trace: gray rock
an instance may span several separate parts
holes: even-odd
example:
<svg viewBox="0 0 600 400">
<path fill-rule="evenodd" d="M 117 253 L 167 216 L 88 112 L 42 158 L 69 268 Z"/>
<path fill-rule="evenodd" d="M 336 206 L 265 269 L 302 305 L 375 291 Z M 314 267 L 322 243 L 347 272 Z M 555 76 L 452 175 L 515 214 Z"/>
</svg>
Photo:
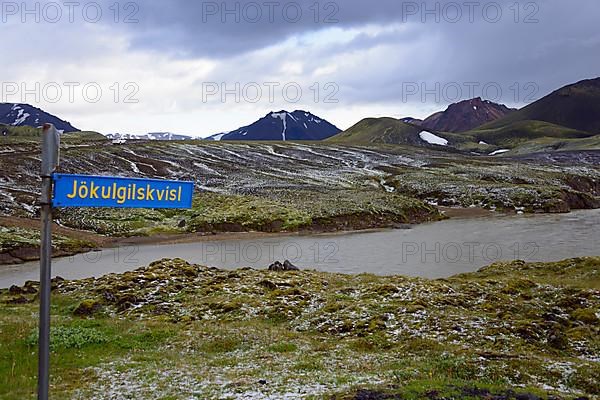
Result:
<svg viewBox="0 0 600 400">
<path fill-rule="evenodd" d="M 299 268 L 293 265 L 289 260 L 284 260 L 286 261 L 282 264 L 281 262 L 277 261 L 270 265 L 268 269 L 270 271 L 284 272 L 285 271 L 299 271 Z"/>
<path fill-rule="evenodd" d="M 283 264 L 285 272 L 286 271 L 299 271 L 300 269 L 294 265 L 288 260 L 285 260 L 284 264 Z"/>
<path fill-rule="evenodd" d="M 9 289 L 9 293 L 14 295 L 18 294 L 22 294 L 24 291 L 19 287 L 15 285 L 12 285 Z"/>
<path fill-rule="evenodd" d="M 276 261 L 268 267 L 268 270 L 271 271 L 275 271 L 277 272 L 284 271 L 284 266 L 278 261 Z"/>
</svg>

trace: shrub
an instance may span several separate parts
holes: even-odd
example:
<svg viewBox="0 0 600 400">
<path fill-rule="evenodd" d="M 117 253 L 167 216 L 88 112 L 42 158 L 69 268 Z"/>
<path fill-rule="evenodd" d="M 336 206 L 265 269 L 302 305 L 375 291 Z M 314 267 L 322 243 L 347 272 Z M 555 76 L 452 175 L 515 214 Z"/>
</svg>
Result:
<svg viewBox="0 0 600 400">
<path fill-rule="evenodd" d="M 77 349 L 90 345 L 99 344 L 108 342 L 109 339 L 106 334 L 94 328 L 72 327 L 59 326 L 57 327 L 52 327 L 50 333 L 50 348 L 54 350 L 59 348 L 66 349 L 76 348 Z M 33 346 L 38 344 L 39 334 L 37 330 L 29 335 L 26 341 L 28 345 Z"/>
</svg>

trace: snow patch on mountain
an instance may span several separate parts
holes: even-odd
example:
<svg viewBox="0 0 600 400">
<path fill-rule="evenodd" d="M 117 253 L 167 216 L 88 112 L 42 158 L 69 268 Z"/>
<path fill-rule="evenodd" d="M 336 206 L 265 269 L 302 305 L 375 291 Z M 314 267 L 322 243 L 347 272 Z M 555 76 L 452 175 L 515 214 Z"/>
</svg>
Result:
<svg viewBox="0 0 600 400">
<path fill-rule="evenodd" d="M 419 137 L 424 141 L 430 144 L 438 145 L 443 146 L 447 146 L 449 142 L 445 139 L 443 138 L 433 134 L 427 131 L 423 131 L 419 133 Z"/>
<path fill-rule="evenodd" d="M 277 119 L 277 118 L 281 119 L 283 124 L 282 139 L 284 141 L 286 141 L 287 120 L 288 113 L 286 112 L 282 112 L 280 113 L 273 113 L 272 112 L 271 117 Z"/>
<path fill-rule="evenodd" d="M 20 126 L 27 126 L 36 128 L 46 123 L 50 123 L 54 125 L 59 132 L 75 132 L 79 130 L 71 125 L 70 123 L 59 118 L 40 109 L 27 104 L 15 103 L 0 103 L 0 124 L 17 127 Z"/>
<path fill-rule="evenodd" d="M 506 153 L 510 151 L 509 149 L 499 149 L 501 150 L 497 150 L 489 154 L 489 156 L 493 156 L 502 154 Z"/>
<path fill-rule="evenodd" d="M 17 111 L 18 112 L 17 116 L 15 120 L 11 125 L 15 126 L 19 126 L 24 123 L 26 119 L 30 117 L 30 113 L 25 113 L 24 110 L 17 105 L 15 105 L 12 109 L 13 111 Z"/>
<path fill-rule="evenodd" d="M 213 135 L 205 139 L 208 140 L 221 141 L 223 137 L 229 133 L 230 132 L 224 132 L 226 133 L 221 133 Z"/>
</svg>

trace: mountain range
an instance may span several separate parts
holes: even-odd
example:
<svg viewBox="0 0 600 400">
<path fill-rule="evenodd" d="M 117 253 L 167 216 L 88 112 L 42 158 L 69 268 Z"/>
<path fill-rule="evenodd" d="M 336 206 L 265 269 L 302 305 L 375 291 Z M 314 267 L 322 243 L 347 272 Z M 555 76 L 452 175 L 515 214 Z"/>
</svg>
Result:
<svg viewBox="0 0 600 400">
<path fill-rule="evenodd" d="M 12 126 L 23 126 L 38 127 L 46 123 L 51 123 L 55 126 L 57 130 L 64 132 L 78 132 L 79 130 L 71 125 L 70 123 L 59 118 L 40 109 L 27 104 L 13 103 L 0 103 L 0 124 Z"/>
<path fill-rule="evenodd" d="M 452 148 L 473 153 L 493 155 L 516 154 L 545 151 L 595 149 L 600 149 L 600 78 L 582 81 L 566 86 L 519 110 L 515 110 L 477 98 L 450 105 L 446 111 L 434 114 L 422 122 L 412 118 L 395 119 L 391 118 L 366 118 L 345 131 L 329 139 L 328 141 L 345 144 L 406 144 L 416 146 L 443 148 Z"/>
<path fill-rule="evenodd" d="M 518 110 L 480 98 L 476 98 L 455 103 L 423 120 L 407 117 L 401 119 L 389 118 L 366 118 L 344 131 L 322 118 L 303 110 L 271 112 L 253 123 L 230 132 L 213 135 L 207 140 L 224 141 L 282 141 L 323 140 L 347 145 L 386 144 L 406 145 L 467 152 L 485 155 L 520 154 L 529 152 L 590 149 L 600 149 L 600 78 L 585 80 L 565 86 Z M 52 123 L 64 132 L 78 131 L 71 124 L 28 104 L 0 103 L 0 123 L 12 127 L 36 127 L 47 122 Z M 110 140 L 190 140 L 194 137 L 164 132 L 137 135 L 119 133 L 107 135 Z"/>
<path fill-rule="evenodd" d="M 105 136 L 109 139 L 114 140 L 141 140 L 164 141 L 172 141 L 193 140 L 194 138 L 190 136 L 171 133 L 169 132 L 153 132 L 155 133 L 139 134 L 124 134 L 120 133 L 108 134 Z"/>
<path fill-rule="evenodd" d="M 230 132 L 214 135 L 208 138 L 210 140 L 217 140 L 221 141 L 232 140 L 260 140 L 264 141 L 313 140 L 322 140 L 333 136 L 341 132 L 341 130 L 327 121 L 312 114 L 312 113 L 300 110 L 289 112 L 283 110 L 278 112 L 271 112 L 264 117 L 253 123 Z"/>
</svg>

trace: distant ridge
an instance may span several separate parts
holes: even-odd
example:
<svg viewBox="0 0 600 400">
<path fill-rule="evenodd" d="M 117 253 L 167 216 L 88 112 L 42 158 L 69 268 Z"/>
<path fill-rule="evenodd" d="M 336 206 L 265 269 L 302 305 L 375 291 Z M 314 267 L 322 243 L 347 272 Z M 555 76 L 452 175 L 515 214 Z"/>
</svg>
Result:
<svg viewBox="0 0 600 400">
<path fill-rule="evenodd" d="M 107 138 L 113 140 L 145 140 L 168 141 L 193 140 L 194 138 L 190 136 L 174 134 L 169 132 L 156 132 L 158 133 L 136 134 L 123 134 L 119 133 L 109 134 L 106 135 Z"/>
</svg>

